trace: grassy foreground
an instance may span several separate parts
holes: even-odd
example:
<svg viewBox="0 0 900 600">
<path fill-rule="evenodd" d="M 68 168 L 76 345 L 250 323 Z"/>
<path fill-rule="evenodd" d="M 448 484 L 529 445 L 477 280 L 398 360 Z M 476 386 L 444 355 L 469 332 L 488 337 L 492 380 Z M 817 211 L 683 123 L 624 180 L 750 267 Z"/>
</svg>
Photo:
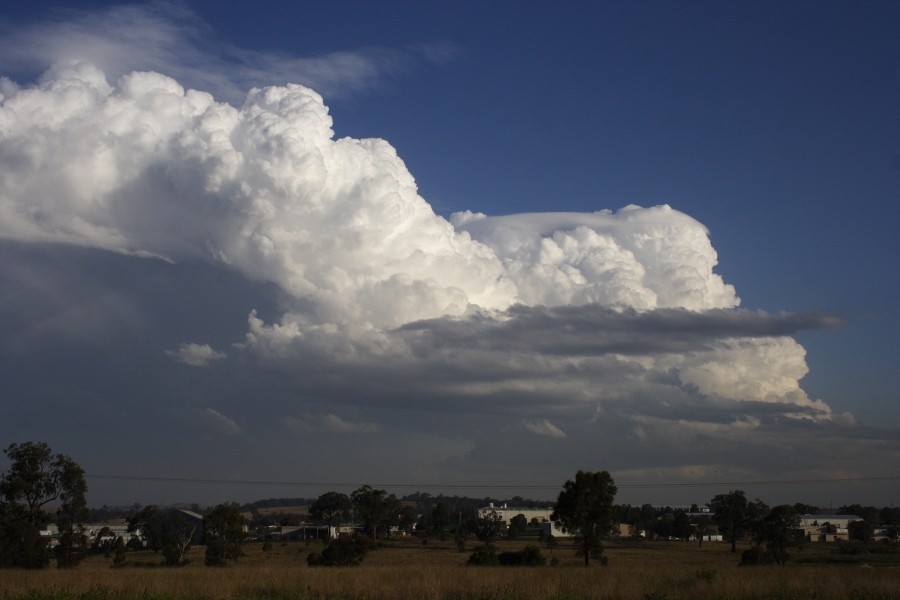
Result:
<svg viewBox="0 0 900 600">
<path fill-rule="evenodd" d="M 0 597 L 4 600 L 78 599 L 83 600 L 139 600 L 233 599 L 238 600 L 575 600 L 785 599 L 790 600 L 900 599 L 900 564 L 894 556 L 892 561 L 853 564 L 831 563 L 831 545 L 811 546 L 793 553 L 798 562 L 784 566 L 739 567 L 727 544 L 670 542 L 610 543 L 605 550 L 610 564 L 583 568 L 572 547 L 561 543 L 552 554 L 542 549 L 546 556 L 558 558 L 559 566 L 534 568 L 520 567 L 466 567 L 469 552 L 460 553 L 452 543 L 431 541 L 426 545 L 414 540 L 391 542 L 370 554 L 362 566 L 353 568 L 311 568 L 306 565 L 306 554 L 322 549 L 319 545 L 275 544 L 267 554 L 259 544 L 246 545 L 246 555 L 237 564 L 222 568 L 204 567 L 202 548 L 193 549 L 189 566 L 177 569 L 158 567 L 161 558 L 150 553 L 129 553 L 126 568 L 112 569 L 110 558 L 91 557 L 74 570 L 0 570 Z M 520 549 L 522 543 L 500 542 L 500 550 Z"/>
</svg>

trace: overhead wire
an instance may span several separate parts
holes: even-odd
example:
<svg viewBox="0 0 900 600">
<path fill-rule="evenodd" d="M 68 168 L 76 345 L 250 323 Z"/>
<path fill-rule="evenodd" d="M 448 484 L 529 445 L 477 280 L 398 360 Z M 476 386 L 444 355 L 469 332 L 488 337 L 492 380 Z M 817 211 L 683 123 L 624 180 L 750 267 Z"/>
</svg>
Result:
<svg viewBox="0 0 900 600">
<path fill-rule="evenodd" d="M 257 486 L 326 487 L 342 488 L 359 487 L 366 484 L 358 482 L 333 482 L 235 479 L 216 479 L 181 477 L 102 474 L 92 474 L 88 473 L 84 476 L 89 479 L 147 482 Z M 623 489 L 672 488 L 773 485 L 833 484 L 861 483 L 891 481 L 900 481 L 900 476 L 876 476 L 874 477 L 860 477 L 766 480 L 734 480 L 707 482 L 665 482 L 643 483 L 618 483 L 616 488 Z M 441 484 L 407 483 L 367 483 L 373 487 L 383 488 L 436 489 L 535 490 L 546 490 L 559 489 L 562 484 Z"/>
</svg>

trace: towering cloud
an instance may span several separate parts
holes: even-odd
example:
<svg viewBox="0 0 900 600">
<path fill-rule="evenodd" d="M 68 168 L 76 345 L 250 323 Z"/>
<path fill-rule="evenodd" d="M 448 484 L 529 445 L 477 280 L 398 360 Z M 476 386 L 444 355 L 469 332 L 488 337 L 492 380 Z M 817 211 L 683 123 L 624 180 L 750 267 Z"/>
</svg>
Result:
<svg viewBox="0 0 900 600">
<path fill-rule="evenodd" d="M 635 206 L 589 214 L 551 213 L 492 217 L 470 212 L 454 214 L 451 223 L 436 214 L 417 192 L 415 181 L 392 146 L 382 139 L 334 139 L 331 118 L 319 94 L 301 85 L 252 89 L 240 109 L 214 100 L 210 94 L 184 88 L 171 78 L 152 72 L 129 72 L 113 84 L 91 63 L 56 65 L 34 86 L 21 87 L 4 79 L 0 112 L 0 236 L 13 240 L 73 244 L 171 261 L 196 260 L 226 265 L 252 280 L 276 283 L 288 299 L 281 322 L 268 325 L 252 313 L 245 348 L 284 353 L 293 343 L 313 347 L 340 362 L 355 353 L 405 356 L 423 341 L 393 329 L 433 319 L 458 319 L 454 331 L 476 326 L 473 339 L 485 344 L 491 335 L 515 335 L 527 322 L 512 306 L 533 307 L 530 314 L 557 321 L 545 339 L 563 340 L 574 324 L 601 309 L 604 320 L 575 333 L 584 349 L 625 322 L 634 311 L 733 309 L 740 300 L 713 270 L 717 258 L 702 224 L 666 206 L 645 209 Z M 743 336 L 737 335 L 681 346 L 677 353 L 651 343 L 625 361 L 614 343 L 601 353 L 639 369 L 620 383 L 625 397 L 663 372 L 705 397 L 784 403 L 809 407 L 817 417 L 829 415 L 828 406 L 807 400 L 797 382 L 806 373 L 803 348 L 784 336 Z M 226 355 L 193 342 L 171 353 L 180 360 L 199 367 Z M 591 353 L 568 349 L 558 368 L 587 360 Z M 546 313 L 549 307 L 587 307 L 572 314 Z M 502 352 L 543 352 L 531 342 Z M 434 343 L 452 346 L 455 333 Z"/>
<path fill-rule="evenodd" d="M 82 63 L 57 68 L 47 73 L 39 85 L 21 90 L 7 81 L 3 88 L 3 162 L 9 167 L 2 183 L 0 235 L 11 239 L 62 242 L 173 260 L 196 259 L 228 264 L 250 278 L 274 282 L 294 298 L 313 301 L 312 319 L 319 323 L 357 323 L 364 326 L 391 327 L 420 318 L 464 314 L 471 305 L 502 310 L 515 300 L 515 290 L 493 252 L 441 219 L 417 193 L 414 180 L 389 144 L 381 140 L 333 139 L 330 116 L 319 95 L 299 85 L 253 90 L 240 110 L 214 101 L 211 95 L 182 88 L 176 81 L 155 73 L 130 73 L 111 86 L 94 66 Z"/>
<path fill-rule="evenodd" d="M 294 298 L 314 301 L 313 321 L 390 328 L 419 319 L 467 314 L 473 309 L 502 310 L 514 303 L 556 305 L 595 303 L 644 310 L 662 307 L 715 308 L 736 306 L 733 289 L 712 272 L 717 259 L 701 224 L 667 207 L 646 209 L 630 206 L 616 213 L 524 215 L 495 218 L 469 213 L 453 215 L 455 227 L 437 215 L 417 193 L 415 181 L 392 147 L 383 140 L 333 139 L 330 116 L 318 93 L 298 85 L 252 90 L 240 110 L 214 100 L 210 94 L 184 89 L 175 81 L 158 73 L 130 73 L 111 86 L 101 71 L 87 63 L 52 68 L 37 86 L 21 89 L 7 80 L 3 86 L 3 155 L 8 171 L 2 182 L 0 235 L 11 239 L 62 242 L 172 260 L 197 259 L 228 264 L 250 278 L 275 282 Z"/>
</svg>

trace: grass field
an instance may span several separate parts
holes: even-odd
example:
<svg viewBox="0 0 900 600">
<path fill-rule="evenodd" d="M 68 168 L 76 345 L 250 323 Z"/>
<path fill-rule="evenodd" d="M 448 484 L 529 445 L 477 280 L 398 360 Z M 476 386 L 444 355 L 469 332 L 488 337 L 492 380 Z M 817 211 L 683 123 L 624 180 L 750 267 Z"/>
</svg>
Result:
<svg viewBox="0 0 900 600">
<path fill-rule="evenodd" d="M 460 553 L 452 542 L 408 540 L 388 542 L 368 556 L 362 566 L 350 568 L 307 567 L 306 554 L 322 549 L 318 544 L 274 544 L 267 554 L 259 543 L 245 545 L 246 556 L 232 566 L 221 568 L 203 566 L 203 548 L 192 549 L 191 563 L 183 568 L 158 567 L 161 557 L 145 552 L 129 552 L 126 568 L 112 569 L 110 558 L 90 557 L 74 570 L 0 570 L 0 597 L 4 600 L 78 599 L 83 600 L 181 600 L 192 599 L 279 600 L 562 600 L 787 599 L 796 600 L 900 599 L 900 564 L 896 556 L 871 556 L 869 563 L 828 562 L 839 557 L 831 545 L 811 545 L 793 552 L 794 562 L 785 566 L 739 567 L 727 544 L 670 542 L 611 543 L 606 546 L 607 567 L 596 563 L 585 569 L 571 547 L 562 542 L 552 553 L 542 550 L 547 557 L 557 557 L 559 565 L 550 567 L 466 567 L 469 552 Z M 522 542 L 499 542 L 499 550 L 521 549 Z"/>
</svg>

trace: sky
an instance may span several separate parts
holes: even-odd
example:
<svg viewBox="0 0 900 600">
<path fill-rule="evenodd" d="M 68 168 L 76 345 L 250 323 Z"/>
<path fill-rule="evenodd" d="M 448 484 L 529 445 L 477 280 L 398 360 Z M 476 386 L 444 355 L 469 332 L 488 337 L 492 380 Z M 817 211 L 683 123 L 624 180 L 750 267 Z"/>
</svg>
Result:
<svg viewBox="0 0 900 600">
<path fill-rule="evenodd" d="M 222 3 L 205 1 L 130 3 L 33 1 L 0 7 L 0 444 L 43 440 L 86 468 L 90 505 L 244 501 L 273 497 L 311 497 L 370 484 L 393 492 L 552 499 L 577 470 L 610 470 L 623 503 L 700 504 L 735 488 L 771 503 L 894 505 L 900 498 L 900 287 L 897 282 L 900 168 L 900 3 L 885 1 L 706 2 L 284 2 Z"/>
</svg>

